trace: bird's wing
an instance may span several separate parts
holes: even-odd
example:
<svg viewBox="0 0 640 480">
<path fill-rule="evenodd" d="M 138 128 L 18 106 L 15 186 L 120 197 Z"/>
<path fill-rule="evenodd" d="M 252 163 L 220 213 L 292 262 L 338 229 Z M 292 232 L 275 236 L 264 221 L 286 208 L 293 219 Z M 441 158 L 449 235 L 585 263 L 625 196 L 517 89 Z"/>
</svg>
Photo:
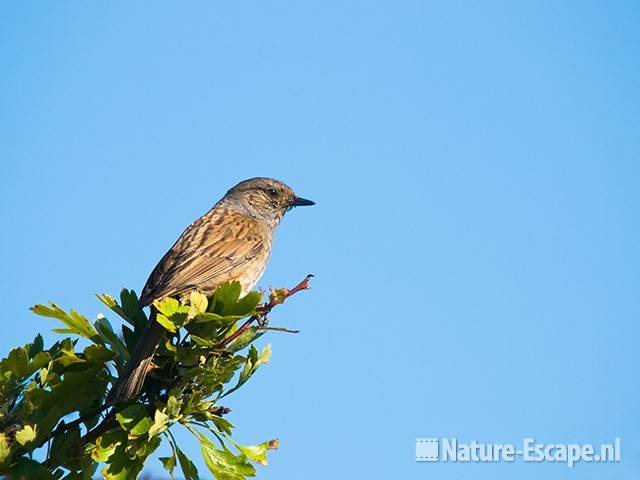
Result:
<svg viewBox="0 0 640 480">
<path fill-rule="evenodd" d="M 161 260 L 148 279 L 140 299 L 142 305 L 149 305 L 153 300 L 170 296 L 178 296 L 192 289 L 213 290 L 218 285 L 242 276 L 247 263 L 263 255 L 268 255 L 269 243 L 264 230 L 257 221 L 236 211 L 215 208 L 192 224 L 181 236 Z"/>
</svg>

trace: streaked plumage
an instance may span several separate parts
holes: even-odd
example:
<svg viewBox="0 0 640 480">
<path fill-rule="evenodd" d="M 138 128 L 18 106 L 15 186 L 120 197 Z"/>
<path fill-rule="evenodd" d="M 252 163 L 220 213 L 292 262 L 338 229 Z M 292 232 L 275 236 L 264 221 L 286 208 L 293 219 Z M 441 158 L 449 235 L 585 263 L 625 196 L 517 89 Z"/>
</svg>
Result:
<svg viewBox="0 0 640 480">
<path fill-rule="evenodd" d="M 248 292 L 257 282 L 261 276 L 271 253 L 272 231 L 264 227 L 261 222 L 226 207 L 215 207 L 189 227 L 156 266 L 144 287 L 140 300 L 142 305 L 148 305 L 155 299 L 169 296 L 180 297 L 197 288 L 202 291 L 211 292 L 219 285 L 228 281 L 239 280 L 244 293 Z"/>
<path fill-rule="evenodd" d="M 238 183 L 212 209 L 189 226 L 153 270 L 146 283 L 140 298 L 141 306 L 150 305 L 154 300 L 169 297 L 183 298 L 195 289 L 210 294 L 221 284 L 236 280 L 240 282 L 243 295 L 251 290 L 263 274 L 271 253 L 273 233 L 286 212 L 294 206 L 313 205 L 311 201 L 297 197 L 291 188 L 277 180 L 265 178 L 254 178 Z M 142 388 L 145 376 L 158 344 L 167 332 L 156 322 L 153 306 L 150 325 L 134 351 L 122 374 L 109 393 L 108 402 L 126 400 L 138 394 Z"/>
</svg>

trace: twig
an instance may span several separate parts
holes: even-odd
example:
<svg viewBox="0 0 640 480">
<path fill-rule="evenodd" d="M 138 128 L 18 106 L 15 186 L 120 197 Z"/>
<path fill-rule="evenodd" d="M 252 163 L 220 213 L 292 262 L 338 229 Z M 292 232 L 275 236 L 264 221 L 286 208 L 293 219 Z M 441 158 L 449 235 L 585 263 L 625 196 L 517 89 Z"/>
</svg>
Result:
<svg viewBox="0 0 640 480">
<path fill-rule="evenodd" d="M 259 327 L 260 330 L 269 331 L 276 331 L 295 334 L 300 333 L 300 330 L 295 330 L 289 329 L 282 327 L 270 327 L 264 326 L 266 327 Z"/>
<path fill-rule="evenodd" d="M 282 289 L 272 292 L 269 302 L 262 306 L 257 308 L 258 314 L 251 317 L 244 322 L 234 333 L 230 335 L 221 342 L 222 347 L 228 344 L 237 338 L 249 328 L 254 321 L 264 320 L 270 311 L 277 305 L 282 303 L 288 298 L 301 291 L 309 288 L 309 282 L 313 275 L 309 273 L 303 280 L 291 289 Z M 265 326 L 261 326 L 262 328 L 266 328 Z"/>
</svg>

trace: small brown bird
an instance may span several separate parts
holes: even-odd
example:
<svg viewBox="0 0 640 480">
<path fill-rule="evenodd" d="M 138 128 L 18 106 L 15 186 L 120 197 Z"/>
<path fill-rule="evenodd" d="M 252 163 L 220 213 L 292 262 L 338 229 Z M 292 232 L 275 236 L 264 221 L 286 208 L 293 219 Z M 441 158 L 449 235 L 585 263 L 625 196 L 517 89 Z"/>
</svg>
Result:
<svg viewBox="0 0 640 480">
<path fill-rule="evenodd" d="M 267 178 L 253 178 L 241 182 L 228 191 L 225 195 L 212 209 L 189 226 L 153 270 L 145 285 L 140 298 L 140 306 L 149 306 L 154 300 L 168 297 L 183 298 L 195 289 L 210 295 L 220 284 L 231 281 L 239 281 L 243 296 L 252 289 L 263 274 L 271 253 L 273 233 L 286 212 L 296 206 L 314 205 L 313 201 L 296 196 L 292 189 L 278 180 Z M 141 391 L 148 368 L 157 347 L 167 331 L 155 320 L 155 310 L 153 306 L 149 325 L 136 347 L 122 374 L 109 393 L 107 402 L 112 403 L 130 399 Z"/>
</svg>

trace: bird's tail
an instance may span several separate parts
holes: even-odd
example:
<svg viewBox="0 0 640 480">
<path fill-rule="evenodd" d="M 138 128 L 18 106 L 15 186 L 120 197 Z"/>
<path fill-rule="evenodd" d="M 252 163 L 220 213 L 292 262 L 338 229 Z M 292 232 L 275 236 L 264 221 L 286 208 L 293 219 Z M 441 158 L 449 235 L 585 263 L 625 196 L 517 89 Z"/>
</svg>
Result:
<svg viewBox="0 0 640 480">
<path fill-rule="evenodd" d="M 109 392 L 106 401 L 109 404 L 128 400 L 136 396 L 142 389 L 146 375 L 156 350 L 166 333 L 166 329 L 159 324 L 156 320 L 157 310 L 152 305 L 149 324 L 143 335 L 139 340 L 129 360 L 126 364 L 123 371 Z"/>
</svg>

